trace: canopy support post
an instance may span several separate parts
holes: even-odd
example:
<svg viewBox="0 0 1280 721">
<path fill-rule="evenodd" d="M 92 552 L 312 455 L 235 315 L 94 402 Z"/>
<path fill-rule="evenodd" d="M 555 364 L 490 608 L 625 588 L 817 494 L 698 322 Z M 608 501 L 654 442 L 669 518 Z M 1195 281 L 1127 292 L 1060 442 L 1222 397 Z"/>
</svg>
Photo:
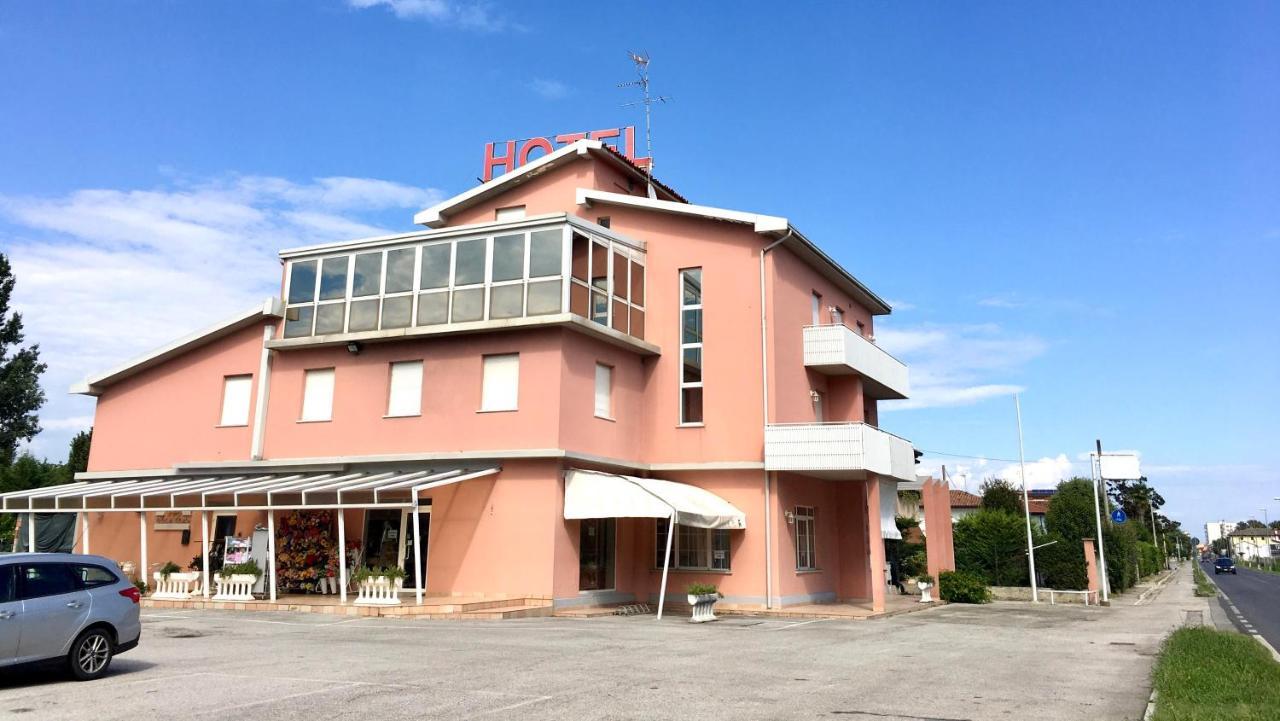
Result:
<svg viewBox="0 0 1280 721">
<path fill-rule="evenodd" d="M 36 544 L 35 523 L 35 516 L 34 512 L 29 512 L 27 515 L 27 524 L 28 552 L 32 553 L 37 552 Z"/>
<path fill-rule="evenodd" d="M 345 521 L 345 513 L 343 508 L 337 508 L 338 520 L 338 544 L 339 566 L 339 581 L 340 603 L 345 605 L 347 601 L 347 566 L 345 546 L 346 544 Z"/>
<path fill-rule="evenodd" d="M 149 565 L 148 560 L 147 534 L 146 517 L 145 512 L 139 512 L 140 546 L 140 558 L 141 566 L 139 570 L 139 577 L 145 584 L 149 585 L 152 580 L 148 574 Z"/>
<path fill-rule="evenodd" d="M 420 535 L 421 531 L 417 493 L 415 492 L 412 506 L 410 510 L 412 515 L 414 572 L 416 591 L 416 604 L 422 606 L 426 579 L 425 566 L 422 562 L 421 555 L 421 546 Z"/>
<path fill-rule="evenodd" d="M 676 515 L 674 509 L 669 519 L 668 535 L 664 557 L 663 569 L 657 613 L 657 620 L 661 620 L 663 614 L 670 562 L 673 540 L 675 532 L 674 530 Z"/>
<path fill-rule="evenodd" d="M 201 518 L 202 572 L 202 594 L 207 599 L 210 595 L 210 560 L 209 555 L 210 551 L 208 511 L 200 511 Z"/>
<path fill-rule="evenodd" d="M 80 514 L 83 536 L 83 553 L 87 555 L 91 553 L 90 546 L 90 518 L 87 511 Z"/>
<path fill-rule="evenodd" d="M 275 533 L 274 509 L 267 508 L 268 550 L 269 598 L 273 603 L 277 600 L 276 544 Z"/>
</svg>

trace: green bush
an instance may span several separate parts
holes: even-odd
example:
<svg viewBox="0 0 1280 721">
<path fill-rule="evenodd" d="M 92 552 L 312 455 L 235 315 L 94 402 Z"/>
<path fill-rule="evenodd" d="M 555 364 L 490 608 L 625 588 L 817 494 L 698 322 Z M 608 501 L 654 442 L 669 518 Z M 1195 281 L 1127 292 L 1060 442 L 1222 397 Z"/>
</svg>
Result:
<svg viewBox="0 0 1280 721">
<path fill-rule="evenodd" d="M 1151 575 L 1163 570 L 1163 559 L 1161 551 L 1156 545 L 1145 542 L 1139 542 L 1138 546 L 1140 554 L 1140 563 L 1141 575 L 1144 577 Z"/>
<path fill-rule="evenodd" d="M 971 603 L 978 604 L 990 602 L 991 598 L 991 590 L 981 576 L 963 571 L 945 571 L 940 573 L 939 584 L 939 594 L 942 600 L 957 603 Z"/>
<path fill-rule="evenodd" d="M 715 595 L 723 597 L 719 592 L 716 585 L 707 583 L 695 583 L 687 585 L 687 594 L 696 596 L 707 595 Z"/>
<path fill-rule="evenodd" d="M 224 564 L 218 575 L 224 578 L 240 574 L 250 574 L 256 577 L 261 577 L 263 572 L 254 559 L 250 559 L 242 563 L 234 564 Z"/>
<path fill-rule="evenodd" d="M 1138 542 L 1136 533 L 1131 524 L 1106 524 L 1103 531 L 1108 578 L 1112 592 L 1120 592 L 1133 587 L 1137 583 L 1138 551 Z"/>
<path fill-rule="evenodd" d="M 953 537 L 957 570 L 979 576 L 987 585 L 1002 586 L 1030 586 L 1026 551 L 1026 533 L 1025 520 L 1021 515 L 1002 510 L 981 510 L 959 520 L 953 527 Z"/>
<path fill-rule="evenodd" d="M 1087 570 L 1082 541 L 1071 540 L 1056 536 L 1052 536 L 1045 540 L 1037 540 L 1037 544 L 1057 541 L 1036 550 L 1036 563 L 1039 574 L 1043 575 L 1045 584 L 1049 588 L 1065 590 L 1084 590 L 1087 586 Z"/>
<path fill-rule="evenodd" d="M 915 548 L 902 558 L 901 565 L 901 571 L 905 578 L 910 578 L 916 577 L 927 571 L 927 559 L 926 552 L 922 544 L 903 544 L 907 547 L 913 547 Z"/>
</svg>

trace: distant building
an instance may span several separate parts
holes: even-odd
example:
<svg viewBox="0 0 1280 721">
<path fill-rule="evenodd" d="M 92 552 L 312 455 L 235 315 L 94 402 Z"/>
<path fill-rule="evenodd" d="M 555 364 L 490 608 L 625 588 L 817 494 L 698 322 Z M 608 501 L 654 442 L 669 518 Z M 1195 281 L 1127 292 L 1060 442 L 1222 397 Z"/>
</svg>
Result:
<svg viewBox="0 0 1280 721">
<path fill-rule="evenodd" d="M 957 521 L 980 510 L 981 504 L 981 497 L 965 491 L 951 490 L 951 496 L 952 516 L 953 522 Z M 1037 524 L 1040 529 L 1046 529 L 1046 518 L 1049 502 L 1046 498 L 1036 498 L 1030 493 L 1029 504 L 1032 523 Z"/>
<path fill-rule="evenodd" d="M 1280 531 L 1269 528 L 1255 528 L 1243 528 L 1232 531 L 1229 535 L 1233 555 L 1244 560 L 1272 559 L 1280 555 Z"/>
<path fill-rule="evenodd" d="M 1232 522 L 1218 521 L 1220 522 L 1207 522 L 1205 525 L 1205 535 L 1204 542 L 1208 547 L 1215 541 L 1227 536 L 1237 529 L 1237 524 Z"/>
</svg>

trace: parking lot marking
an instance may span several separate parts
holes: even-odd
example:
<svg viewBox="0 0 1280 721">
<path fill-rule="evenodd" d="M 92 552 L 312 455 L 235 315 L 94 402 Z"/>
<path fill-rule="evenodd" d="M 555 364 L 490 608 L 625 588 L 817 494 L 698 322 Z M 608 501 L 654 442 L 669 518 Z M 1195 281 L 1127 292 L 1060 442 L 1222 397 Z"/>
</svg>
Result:
<svg viewBox="0 0 1280 721">
<path fill-rule="evenodd" d="M 541 696 L 531 698 L 506 706 L 477 713 L 465 718 L 477 718 L 501 712 L 510 711 L 530 704 L 548 700 L 553 696 Z"/>
<path fill-rule="evenodd" d="M 775 631 L 788 629 L 832 620 L 833 619 L 815 619 L 804 621 L 791 623 L 781 626 L 764 629 L 762 630 Z"/>
</svg>

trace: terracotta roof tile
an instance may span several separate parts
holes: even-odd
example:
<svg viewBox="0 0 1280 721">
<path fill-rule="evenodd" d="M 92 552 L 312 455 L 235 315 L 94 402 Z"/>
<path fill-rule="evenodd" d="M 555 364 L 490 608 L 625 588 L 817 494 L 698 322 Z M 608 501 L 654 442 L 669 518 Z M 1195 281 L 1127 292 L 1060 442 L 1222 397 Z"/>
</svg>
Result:
<svg viewBox="0 0 1280 721">
<path fill-rule="evenodd" d="M 976 508 L 980 506 L 981 499 L 979 496 L 960 490 L 950 490 L 950 504 L 952 508 Z"/>
</svg>

